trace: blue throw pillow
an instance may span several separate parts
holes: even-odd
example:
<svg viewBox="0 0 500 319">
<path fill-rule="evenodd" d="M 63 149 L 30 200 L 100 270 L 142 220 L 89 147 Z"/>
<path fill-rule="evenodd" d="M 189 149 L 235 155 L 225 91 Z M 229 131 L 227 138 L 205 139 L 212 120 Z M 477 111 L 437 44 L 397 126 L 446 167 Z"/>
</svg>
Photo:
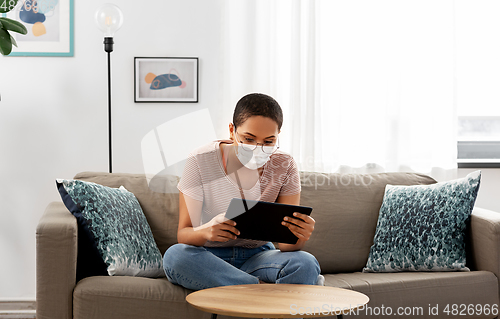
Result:
<svg viewBox="0 0 500 319">
<path fill-rule="evenodd" d="M 112 275 L 123 275 L 147 277 L 164 277 L 161 254 L 155 242 L 149 225 L 139 203 L 134 194 L 126 190 L 123 186 L 119 188 L 112 188 L 93 183 L 76 180 L 70 180 L 58 179 L 56 182 L 63 201 L 70 212 L 78 219 L 79 231 L 84 231 L 80 236 L 85 236 L 99 254 L 107 268 L 107 274 Z"/>
<path fill-rule="evenodd" d="M 466 267 L 465 230 L 474 206 L 480 184 L 481 172 L 475 171 L 460 179 L 428 185 L 400 186 L 386 185 L 385 193 L 380 211 L 373 245 L 371 247 L 369 257 L 363 272 L 433 271 L 441 271 L 470 270 Z"/>
</svg>

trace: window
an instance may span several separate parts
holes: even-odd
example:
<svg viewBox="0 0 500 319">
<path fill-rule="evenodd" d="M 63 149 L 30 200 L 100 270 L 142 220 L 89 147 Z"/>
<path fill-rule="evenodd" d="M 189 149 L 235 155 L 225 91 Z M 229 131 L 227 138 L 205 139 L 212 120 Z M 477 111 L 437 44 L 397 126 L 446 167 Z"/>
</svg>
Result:
<svg viewBox="0 0 500 319">
<path fill-rule="evenodd" d="M 455 1 L 455 8 L 456 95 L 457 111 L 458 118 L 457 145 L 458 149 L 457 158 L 459 168 L 500 168 L 500 46 L 500 42 L 494 40 L 498 35 L 500 28 L 500 21 L 496 16 L 500 9 L 500 2 L 493 0 L 478 1 Z"/>
<path fill-rule="evenodd" d="M 500 168 L 500 116 L 461 116 L 458 121 L 458 151 L 457 156 L 459 168 Z"/>
</svg>

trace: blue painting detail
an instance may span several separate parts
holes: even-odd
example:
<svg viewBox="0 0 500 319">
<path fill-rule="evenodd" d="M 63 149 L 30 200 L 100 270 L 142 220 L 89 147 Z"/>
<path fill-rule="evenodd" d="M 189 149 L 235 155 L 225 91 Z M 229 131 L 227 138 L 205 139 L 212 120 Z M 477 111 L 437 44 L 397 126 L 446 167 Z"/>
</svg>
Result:
<svg viewBox="0 0 500 319">
<path fill-rule="evenodd" d="M 29 24 L 34 24 L 38 22 L 39 22 L 43 23 L 46 19 L 46 18 L 45 14 L 39 12 L 35 12 L 35 10 L 31 10 L 27 11 L 24 5 L 22 5 L 20 11 L 19 16 L 21 21 L 22 21 Z"/>
<path fill-rule="evenodd" d="M 168 74 L 157 75 L 151 83 L 150 89 L 153 90 L 157 90 L 164 89 L 170 87 L 182 86 L 182 82 L 178 76 L 170 73 Z"/>
<path fill-rule="evenodd" d="M 167 88 L 173 87 L 177 87 L 182 89 L 186 87 L 186 82 L 181 80 L 179 76 L 173 73 L 174 72 L 179 73 L 174 69 L 170 69 L 170 73 L 158 75 L 158 76 L 153 73 L 148 73 L 144 79 L 146 83 L 151 84 L 150 87 L 151 90 L 161 90 Z"/>
<path fill-rule="evenodd" d="M 57 5 L 59 1 L 60 0 L 37 0 L 36 3 L 36 10 L 41 13 L 47 13 L 51 11 L 54 11 L 54 9 Z M 26 0 L 27 4 L 28 3 L 32 0 Z"/>
</svg>

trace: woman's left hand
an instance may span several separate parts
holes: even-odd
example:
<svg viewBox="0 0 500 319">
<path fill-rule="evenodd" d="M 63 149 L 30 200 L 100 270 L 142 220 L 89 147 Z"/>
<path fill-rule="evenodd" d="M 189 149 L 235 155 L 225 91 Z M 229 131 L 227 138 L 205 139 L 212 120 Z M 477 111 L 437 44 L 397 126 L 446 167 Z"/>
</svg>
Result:
<svg viewBox="0 0 500 319">
<path fill-rule="evenodd" d="M 307 241 L 310 237 L 313 231 L 314 231 L 315 221 L 312 217 L 308 215 L 296 212 L 293 214 L 294 218 L 289 217 L 285 217 L 281 225 L 288 227 L 293 234 L 298 237 L 300 241 Z"/>
</svg>

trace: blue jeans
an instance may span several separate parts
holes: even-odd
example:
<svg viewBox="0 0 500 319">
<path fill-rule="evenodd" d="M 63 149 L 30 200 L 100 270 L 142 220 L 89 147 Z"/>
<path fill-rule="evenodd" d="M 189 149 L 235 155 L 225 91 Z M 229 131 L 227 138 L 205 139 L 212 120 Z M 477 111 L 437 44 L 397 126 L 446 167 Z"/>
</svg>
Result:
<svg viewBox="0 0 500 319">
<path fill-rule="evenodd" d="M 198 290 L 221 286 L 248 284 L 258 284 L 260 280 L 271 283 L 306 284 L 315 285 L 320 271 L 319 264 L 314 256 L 304 251 L 282 252 L 276 249 L 272 243 L 268 243 L 258 248 L 228 247 L 202 247 L 183 244 L 175 244 L 166 251 L 163 260 L 163 264 L 167 279 L 171 282 L 189 289 Z"/>
</svg>

